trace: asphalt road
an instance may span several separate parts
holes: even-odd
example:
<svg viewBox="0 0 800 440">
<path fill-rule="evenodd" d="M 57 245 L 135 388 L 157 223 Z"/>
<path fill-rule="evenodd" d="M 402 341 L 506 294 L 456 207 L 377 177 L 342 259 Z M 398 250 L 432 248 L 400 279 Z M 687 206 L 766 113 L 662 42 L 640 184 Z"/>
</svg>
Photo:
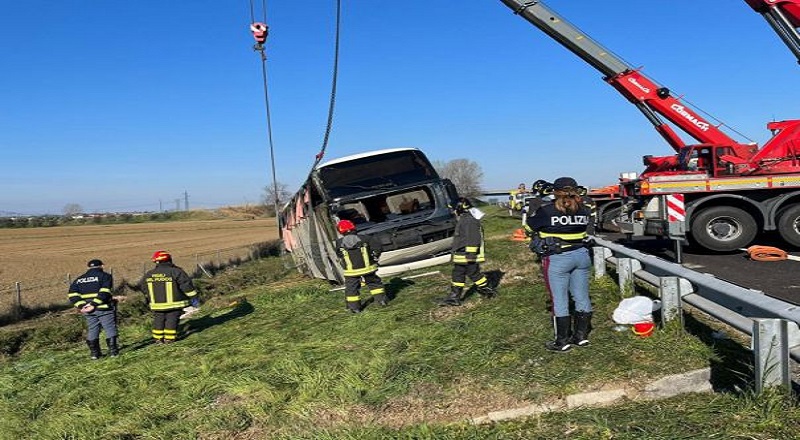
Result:
<svg viewBox="0 0 800 440">
<path fill-rule="evenodd" d="M 744 287 L 762 291 L 766 294 L 792 303 L 800 305 L 800 261 L 789 260 L 773 262 L 762 262 L 750 260 L 745 251 L 724 254 L 710 253 L 688 247 L 683 247 L 683 266 L 698 272 L 708 273 L 725 280 Z M 675 261 L 674 245 L 668 240 L 658 240 L 651 238 L 637 238 L 632 242 L 624 242 L 624 234 L 602 233 L 599 236 L 607 240 L 616 242 L 662 258 L 669 261 Z M 766 237 L 755 242 L 755 244 L 779 247 L 793 255 L 800 256 L 800 250 L 788 247 L 777 240 Z"/>
</svg>

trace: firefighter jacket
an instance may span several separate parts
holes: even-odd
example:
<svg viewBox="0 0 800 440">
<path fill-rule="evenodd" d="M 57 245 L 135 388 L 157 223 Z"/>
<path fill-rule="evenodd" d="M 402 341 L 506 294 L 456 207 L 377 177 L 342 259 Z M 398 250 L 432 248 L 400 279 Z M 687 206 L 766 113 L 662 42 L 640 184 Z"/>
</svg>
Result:
<svg viewBox="0 0 800 440">
<path fill-rule="evenodd" d="M 537 253 L 548 255 L 585 247 L 588 235 L 587 230 L 592 227 L 593 221 L 591 207 L 583 204 L 575 214 L 570 215 L 558 211 L 554 203 L 546 203 L 539 208 L 537 212 L 527 219 L 528 226 L 534 233 L 533 246 L 537 240 L 541 240 L 542 249 L 538 249 Z"/>
<path fill-rule="evenodd" d="M 349 277 L 359 277 L 363 275 L 375 272 L 378 268 L 377 263 L 383 247 L 372 236 L 364 236 L 354 233 L 348 233 L 336 240 L 336 245 L 337 251 L 344 269 L 344 276 Z"/>
<path fill-rule="evenodd" d="M 459 214 L 452 243 L 452 253 L 453 257 L 452 261 L 456 264 L 479 263 L 485 261 L 484 250 L 483 230 L 480 221 L 473 216 L 468 210 Z"/>
<path fill-rule="evenodd" d="M 72 282 L 69 288 L 68 299 L 75 307 L 79 309 L 85 305 L 90 304 L 94 305 L 97 310 L 111 310 L 114 306 L 114 301 L 112 295 L 113 283 L 113 279 L 111 274 L 105 272 L 100 268 L 92 268 Z"/>
<path fill-rule="evenodd" d="M 154 268 L 145 274 L 140 286 L 143 293 L 145 293 L 149 306 L 152 311 L 169 311 L 178 310 L 188 306 L 191 298 L 196 296 L 197 293 L 189 276 L 182 268 L 176 266 L 170 262 L 158 262 Z"/>
</svg>

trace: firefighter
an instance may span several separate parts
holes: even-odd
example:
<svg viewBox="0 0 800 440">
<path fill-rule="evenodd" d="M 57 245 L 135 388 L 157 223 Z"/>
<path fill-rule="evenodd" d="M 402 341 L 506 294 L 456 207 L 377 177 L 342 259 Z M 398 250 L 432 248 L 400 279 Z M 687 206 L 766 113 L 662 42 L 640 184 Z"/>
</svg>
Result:
<svg viewBox="0 0 800 440">
<path fill-rule="evenodd" d="M 91 359 L 96 360 L 100 358 L 102 354 L 99 338 L 101 326 L 105 333 L 109 356 L 114 357 L 118 355 L 117 339 L 118 335 L 116 320 L 116 304 L 112 296 L 113 282 L 113 276 L 103 270 L 103 262 L 98 259 L 92 259 L 87 263 L 88 271 L 71 282 L 68 293 L 68 298 L 74 307 L 80 311 L 86 318 L 88 330 L 86 343 L 90 350 Z"/>
<path fill-rule="evenodd" d="M 496 295 L 496 290 L 490 286 L 487 277 L 480 271 L 480 263 L 485 262 L 484 249 L 483 230 L 479 219 L 475 217 L 471 211 L 473 205 L 468 199 L 461 197 L 458 201 L 454 210 L 458 218 L 452 245 L 452 260 L 454 264 L 451 279 L 451 288 L 448 296 L 439 301 L 440 306 L 461 306 L 461 299 L 467 276 L 471 279 L 476 287 L 479 294 L 487 298 L 491 298 Z"/>
<path fill-rule="evenodd" d="M 382 306 L 388 306 L 388 299 L 381 279 L 377 274 L 378 262 L 382 249 L 381 244 L 371 236 L 362 236 L 357 234 L 355 224 L 349 220 L 340 220 L 337 225 L 337 230 L 342 236 L 336 241 L 336 245 L 342 266 L 344 270 L 346 308 L 352 313 L 359 313 L 363 310 L 360 298 L 360 287 L 363 280 L 375 302 Z"/>
<path fill-rule="evenodd" d="M 546 342 L 545 346 L 549 351 L 564 352 L 569 351 L 573 345 L 583 347 L 589 344 L 588 336 L 591 329 L 592 306 L 589 296 L 589 275 L 591 264 L 588 248 L 588 235 L 594 232 L 591 208 L 585 202 L 581 188 L 572 177 L 560 177 L 553 184 L 555 199 L 552 203 L 545 204 L 534 214 L 528 218 L 528 225 L 534 233 L 531 247 L 542 258 L 542 268 L 546 286 L 551 296 L 555 335 L 555 340 Z M 570 314 L 569 305 L 570 295 L 574 303 L 575 309 L 574 317 Z"/>
<path fill-rule="evenodd" d="M 171 255 L 165 251 L 160 250 L 153 253 L 152 260 L 157 265 L 145 274 L 141 283 L 141 290 L 146 296 L 146 300 L 153 315 L 152 336 L 156 343 L 173 343 L 178 337 L 178 322 L 184 308 L 195 302 L 194 298 L 198 298 L 198 294 L 188 274 L 181 268 L 173 264 Z"/>
</svg>

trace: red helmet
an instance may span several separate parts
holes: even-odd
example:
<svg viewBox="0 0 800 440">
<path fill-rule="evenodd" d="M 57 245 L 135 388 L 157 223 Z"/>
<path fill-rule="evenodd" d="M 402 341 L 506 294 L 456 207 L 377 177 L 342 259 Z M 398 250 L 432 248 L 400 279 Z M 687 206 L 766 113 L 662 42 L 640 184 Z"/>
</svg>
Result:
<svg viewBox="0 0 800 440">
<path fill-rule="evenodd" d="M 356 229 L 354 223 L 349 220 L 340 220 L 337 225 L 337 229 L 339 233 L 344 234 L 348 232 L 353 231 Z"/>
<path fill-rule="evenodd" d="M 152 261 L 154 262 L 171 261 L 172 257 L 169 253 L 165 251 L 159 250 L 154 253 L 152 257 Z"/>
</svg>

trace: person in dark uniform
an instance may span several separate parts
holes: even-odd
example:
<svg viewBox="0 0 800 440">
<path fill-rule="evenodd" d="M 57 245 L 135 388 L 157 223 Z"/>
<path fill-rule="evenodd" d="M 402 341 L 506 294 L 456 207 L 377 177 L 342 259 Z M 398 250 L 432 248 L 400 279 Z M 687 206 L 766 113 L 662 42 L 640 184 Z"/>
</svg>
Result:
<svg viewBox="0 0 800 440">
<path fill-rule="evenodd" d="M 363 310 L 360 298 L 360 289 L 362 278 L 375 302 L 382 306 L 388 305 L 388 301 L 381 278 L 377 274 L 378 267 L 377 263 L 383 247 L 372 236 L 362 236 L 357 234 L 355 224 L 349 220 L 340 220 L 337 225 L 338 232 L 343 236 L 336 240 L 336 247 L 341 264 L 344 270 L 346 308 L 352 313 L 359 313 Z"/>
<path fill-rule="evenodd" d="M 593 233 L 594 220 L 591 209 L 585 202 L 581 189 L 572 177 L 562 177 L 555 180 L 554 185 L 555 200 L 540 207 L 537 212 L 528 218 L 528 225 L 534 233 L 531 246 L 542 259 L 542 270 L 547 288 L 551 296 L 555 333 L 555 339 L 544 344 L 549 351 L 566 352 L 574 345 L 583 347 L 589 344 L 588 336 L 591 328 L 592 307 L 589 295 L 589 277 L 591 262 L 587 245 L 588 234 Z M 573 317 L 570 313 L 569 304 L 570 296 L 574 302 L 575 308 L 573 333 Z"/>
<path fill-rule="evenodd" d="M 454 210 L 458 218 L 452 244 L 452 260 L 454 264 L 451 279 L 451 289 L 449 295 L 438 303 L 442 306 L 461 306 L 461 297 L 465 286 L 467 276 L 471 279 L 477 288 L 478 293 L 485 297 L 490 298 L 496 295 L 496 290 L 490 286 L 487 277 L 480 271 L 480 263 L 485 262 L 483 232 L 480 221 L 470 211 L 473 207 L 472 203 L 466 198 L 462 197 L 458 201 Z"/>
<path fill-rule="evenodd" d="M 105 333 L 108 350 L 108 354 L 113 357 L 118 355 L 117 339 L 118 335 L 116 320 L 116 305 L 112 296 L 113 284 L 113 276 L 103 270 L 103 262 L 98 259 L 93 259 L 88 262 L 88 271 L 74 280 L 70 285 L 68 293 L 68 299 L 86 318 L 88 330 L 86 342 L 90 350 L 91 359 L 95 360 L 100 358 L 102 354 L 99 338 L 101 326 Z"/>
<path fill-rule="evenodd" d="M 173 343 L 178 337 L 178 322 L 184 308 L 190 305 L 198 294 L 188 274 L 181 268 L 173 264 L 171 255 L 164 251 L 156 251 L 152 257 L 152 261 L 157 265 L 145 274 L 142 280 L 140 289 L 146 296 L 146 300 L 153 315 L 152 336 L 156 343 Z"/>
</svg>

